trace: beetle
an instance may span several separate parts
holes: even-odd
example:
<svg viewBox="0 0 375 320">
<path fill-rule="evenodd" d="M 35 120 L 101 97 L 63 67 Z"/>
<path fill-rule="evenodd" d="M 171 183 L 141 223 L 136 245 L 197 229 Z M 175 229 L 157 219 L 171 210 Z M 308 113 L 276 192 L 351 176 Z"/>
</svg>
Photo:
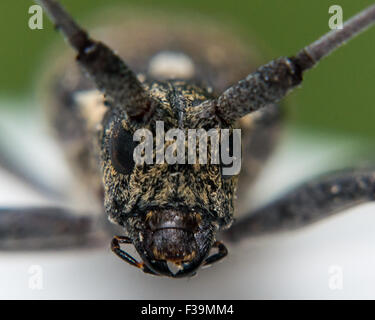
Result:
<svg viewBox="0 0 375 320">
<path fill-rule="evenodd" d="M 209 265 L 223 258 L 227 253 L 224 243 L 216 240 L 217 232 L 222 231 L 228 240 L 236 241 L 249 235 L 299 227 L 318 220 L 332 213 L 362 201 L 372 201 L 375 175 L 372 169 L 349 170 L 328 175 L 303 185 L 233 224 L 233 217 L 237 180 L 242 184 L 252 180 L 257 162 L 262 162 L 272 148 L 281 116 L 279 101 L 291 90 L 301 84 L 303 74 L 334 49 L 373 23 L 375 19 L 375 6 L 370 7 L 347 22 L 342 30 L 333 31 L 289 58 L 279 58 L 259 68 L 233 86 L 234 79 L 240 78 L 232 65 L 217 72 L 217 57 L 205 57 L 195 52 L 193 47 L 178 41 L 178 37 L 164 40 L 164 44 L 172 43 L 175 48 L 160 52 L 135 49 L 133 59 L 123 59 L 106 45 L 91 38 L 72 19 L 55 0 L 40 0 L 52 20 L 78 54 L 77 61 L 89 79 L 76 70 L 64 67 L 64 71 L 54 83 L 54 96 L 50 103 L 51 120 L 57 129 L 58 137 L 66 148 L 69 158 L 73 161 L 94 194 L 104 199 L 104 208 L 110 220 L 124 228 L 125 235 L 113 237 L 111 247 L 114 253 L 128 263 L 152 275 L 162 275 L 176 278 L 193 275 L 200 266 Z M 223 175 L 223 164 L 187 165 L 136 165 L 132 158 L 135 147 L 133 135 L 138 128 L 146 128 L 155 133 L 157 121 L 163 121 L 166 128 L 242 128 L 246 145 L 243 154 L 245 164 L 240 177 Z M 3 237 L 22 239 L 38 236 L 72 235 L 81 241 L 93 229 L 91 220 L 57 208 L 2 209 L 0 224 L 4 225 Z M 121 244 L 133 244 L 143 261 L 138 261 L 121 248 Z M 243 51 L 231 51 L 231 56 L 242 57 Z M 257 141 L 261 146 L 260 151 L 251 141 Z M 131 69 L 124 61 L 133 61 Z M 209 48 L 210 44 L 208 40 L 203 44 Z M 210 254 L 212 248 L 217 249 L 216 253 Z"/>
</svg>

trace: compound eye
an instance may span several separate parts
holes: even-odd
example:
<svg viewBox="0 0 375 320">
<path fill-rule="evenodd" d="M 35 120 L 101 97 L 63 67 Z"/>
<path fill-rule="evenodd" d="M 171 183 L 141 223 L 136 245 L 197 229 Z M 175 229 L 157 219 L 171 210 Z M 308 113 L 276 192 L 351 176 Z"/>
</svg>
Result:
<svg viewBox="0 0 375 320">
<path fill-rule="evenodd" d="M 133 135 L 131 132 L 124 129 L 121 123 L 115 125 L 113 133 L 111 139 L 110 144 L 110 148 L 111 158 L 112 164 L 116 171 L 122 174 L 130 174 L 133 170 L 135 164 L 133 156 L 133 151 L 136 146 L 136 142 L 133 141 Z"/>
</svg>

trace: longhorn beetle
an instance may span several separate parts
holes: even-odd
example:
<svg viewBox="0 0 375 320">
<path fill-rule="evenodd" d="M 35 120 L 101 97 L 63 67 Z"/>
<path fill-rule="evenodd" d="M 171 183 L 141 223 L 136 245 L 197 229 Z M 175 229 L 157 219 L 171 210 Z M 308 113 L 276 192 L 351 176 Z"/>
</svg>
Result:
<svg viewBox="0 0 375 320">
<path fill-rule="evenodd" d="M 59 77 L 52 77 L 50 84 L 55 92 L 47 107 L 52 110 L 50 118 L 70 158 L 77 164 L 77 170 L 100 199 L 104 199 L 104 208 L 111 222 L 122 227 L 125 235 L 114 236 L 111 245 L 113 252 L 123 260 L 149 274 L 175 277 L 192 276 L 200 266 L 210 265 L 226 256 L 227 250 L 223 243 L 215 240 L 220 230 L 228 241 L 237 241 L 247 236 L 300 227 L 328 216 L 349 206 L 374 199 L 375 173 L 373 169 L 346 170 L 326 175 L 302 185 L 232 224 L 237 184 L 254 178 L 257 166 L 266 158 L 274 143 L 274 136 L 281 119 L 279 102 L 293 89 L 301 84 L 303 74 L 331 52 L 375 22 L 375 4 L 369 7 L 346 22 L 342 30 L 333 30 L 291 57 L 282 57 L 260 67 L 236 83 L 240 74 L 228 60 L 220 59 L 220 54 L 202 54 L 215 51 L 209 36 L 202 41 L 189 39 L 189 33 L 182 34 L 169 29 L 168 35 L 160 36 L 157 44 L 165 45 L 166 50 L 157 52 L 153 43 L 158 28 L 152 28 L 151 35 L 147 37 L 147 30 L 137 29 L 138 47 L 128 38 L 124 38 L 123 50 L 117 54 L 105 44 L 90 37 L 55 0 L 39 0 L 49 17 L 77 54 L 76 61 L 82 71 L 65 66 Z M 223 175 L 224 164 L 140 164 L 134 162 L 133 153 L 136 146 L 133 136 L 135 130 L 145 128 L 154 133 L 156 121 L 163 121 L 165 128 L 194 129 L 227 128 L 232 129 L 240 126 L 243 131 L 243 167 L 240 176 Z M 37 237 L 51 243 L 59 236 L 66 235 L 83 242 L 87 241 L 94 225 L 89 217 L 78 217 L 65 209 L 52 208 L 4 209 L 0 211 L 0 237 L 24 241 Z M 122 249 L 121 244 L 133 244 L 142 260 L 137 260 Z M 243 60 L 245 53 L 233 43 L 230 56 L 232 60 Z M 128 55 L 130 68 L 125 62 Z"/>
</svg>

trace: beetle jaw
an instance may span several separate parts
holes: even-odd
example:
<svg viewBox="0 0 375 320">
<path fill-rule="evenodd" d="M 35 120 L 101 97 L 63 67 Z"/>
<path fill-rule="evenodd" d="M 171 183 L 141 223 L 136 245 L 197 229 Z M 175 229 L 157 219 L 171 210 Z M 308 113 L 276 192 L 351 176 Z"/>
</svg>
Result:
<svg viewBox="0 0 375 320">
<path fill-rule="evenodd" d="M 191 275 L 201 264 L 208 254 L 211 243 L 206 242 L 209 239 L 213 237 L 210 228 L 207 229 L 200 213 L 179 209 L 168 209 L 164 210 L 158 210 L 148 211 L 143 221 L 142 239 L 136 239 L 133 243 L 144 261 L 148 266 L 152 270 L 159 274 L 174 277 L 178 277 Z M 200 236 L 202 232 L 206 234 L 205 243 L 201 243 L 203 238 Z M 174 272 L 170 269 L 170 265 L 174 266 Z"/>
<path fill-rule="evenodd" d="M 137 228 L 133 227 L 127 228 L 128 233 L 131 235 L 128 242 L 133 244 L 143 262 L 139 263 L 132 263 L 122 255 L 127 254 L 120 249 L 112 250 L 121 258 L 129 263 L 142 269 L 144 272 L 160 276 L 166 276 L 176 278 L 195 275 L 198 268 L 203 265 L 212 263 L 219 259 L 215 258 L 212 262 L 207 263 L 207 260 L 212 260 L 212 256 L 208 256 L 213 245 L 216 246 L 215 237 L 216 229 L 210 219 L 202 218 L 201 214 L 194 212 L 189 212 L 170 209 L 168 210 L 149 211 L 141 218 L 137 219 Z M 220 256 L 220 259 L 226 255 L 226 248 L 225 254 Z"/>
</svg>

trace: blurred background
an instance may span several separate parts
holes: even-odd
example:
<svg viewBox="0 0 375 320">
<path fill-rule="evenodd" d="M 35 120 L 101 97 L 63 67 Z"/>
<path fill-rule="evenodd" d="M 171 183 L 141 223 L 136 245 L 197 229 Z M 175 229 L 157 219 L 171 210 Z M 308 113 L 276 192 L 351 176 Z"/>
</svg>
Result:
<svg viewBox="0 0 375 320">
<path fill-rule="evenodd" d="M 375 232 L 374 205 L 370 204 L 351 210 L 344 214 L 295 233 L 256 240 L 246 241 L 237 247 L 229 245 L 230 255 L 224 262 L 202 272 L 194 279 L 175 280 L 150 277 L 124 264 L 104 246 L 98 250 L 56 252 L 0 253 L 0 298 L 125 298 L 142 299 L 219 298 L 223 299 L 274 298 L 375 298 Z M 375 129 L 375 92 L 374 88 L 375 68 L 375 28 L 373 27 L 330 56 L 306 74 L 302 88 L 294 91 L 286 100 L 287 126 L 280 144 L 261 176 L 261 180 L 249 198 L 255 202 L 265 201 L 288 187 L 319 172 L 344 166 L 374 163 Z M 36 93 L 41 76 L 49 62 L 47 52 L 55 44 L 63 41 L 45 16 L 43 30 L 29 30 L 28 25 L 30 0 L 0 1 L 0 34 L 2 41 L 0 48 L 0 140 L 12 155 L 23 154 L 17 161 L 23 160 L 25 167 L 54 183 L 69 185 L 69 171 L 62 159 L 61 152 L 41 128 L 37 111 L 40 104 Z M 61 0 L 69 12 L 80 22 L 89 21 L 93 15 L 112 6 L 132 7 L 149 11 L 156 10 L 177 16 L 206 17 L 239 33 L 244 40 L 255 42 L 261 59 L 265 62 L 280 56 L 292 55 L 328 31 L 328 7 L 341 4 L 345 20 L 374 2 L 370 0 L 316 0 L 248 0 L 244 1 L 202 0 L 177 1 L 167 0 Z M 48 201 L 0 170 L 0 205 L 40 205 Z M 29 288 L 30 265 L 42 266 L 45 281 L 42 290 L 33 290 Z M 330 288 L 330 278 L 338 265 L 343 273 L 344 287 L 338 290 Z M 101 25 L 99 21 L 90 24 Z"/>
</svg>

